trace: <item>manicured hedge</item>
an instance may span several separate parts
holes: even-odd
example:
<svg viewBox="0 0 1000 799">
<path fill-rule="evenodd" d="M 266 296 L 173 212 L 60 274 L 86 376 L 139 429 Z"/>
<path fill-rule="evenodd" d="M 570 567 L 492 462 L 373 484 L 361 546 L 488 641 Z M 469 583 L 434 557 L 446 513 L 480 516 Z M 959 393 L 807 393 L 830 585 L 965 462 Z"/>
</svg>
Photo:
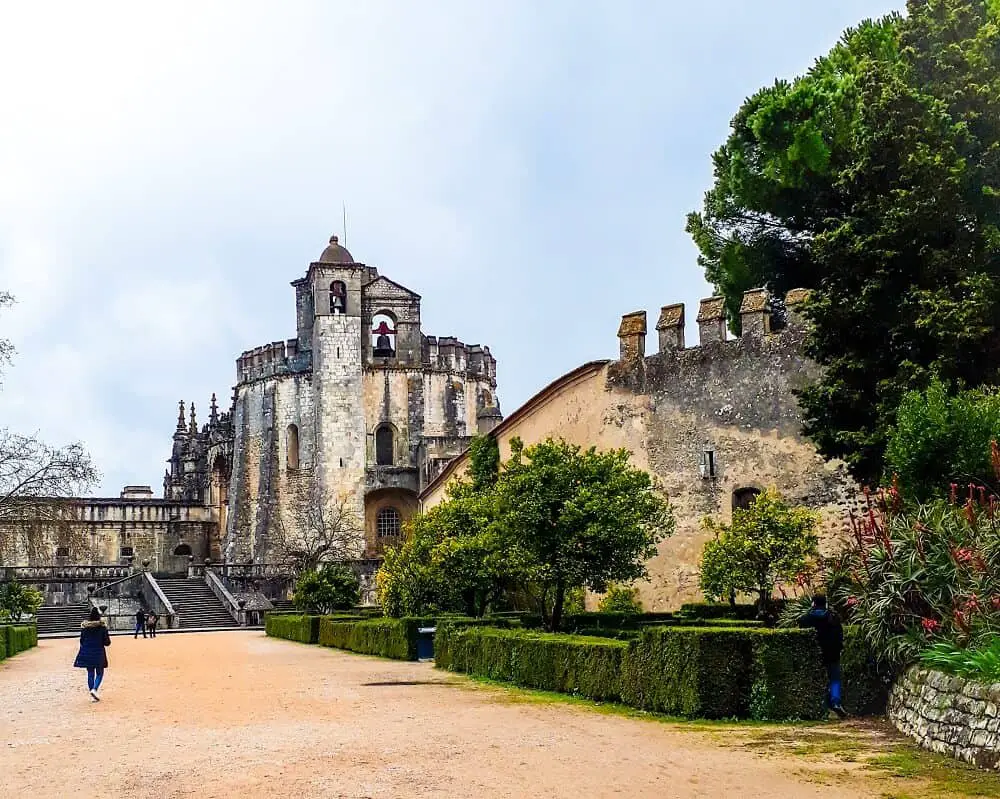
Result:
<svg viewBox="0 0 1000 799">
<path fill-rule="evenodd" d="M 320 621 L 321 617 L 316 615 L 300 615 L 267 613 L 265 617 L 265 631 L 268 636 L 310 644 L 316 643 L 318 639 Z"/>
<path fill-rule="evenodd" d="M 734 606 L 727 603 L 717 603 L 697 602 L 683 604 L 677 615 L 684 618 L 708 620 L 706 619 L 728 619 L 753 620 L 757 618 L 757 610 L 754 604 L 738 604 Z"/>
<path fill-rule="evenodd" d="M 580 695 L 597 700 L 617 700 L 620 695 L 620 681 L 623 659 L 628 649 L 628 642 L 577 636 L 477 627 L 462 627 L 445 623 L 438 626 L 435 641 L 436 663 L 439 667 L 528 687 Z"/>
<path fill-rule="evenodd" d="M 37 646 L 37 628 L 35 624 L 0 625 L 0 659 L 13 656 L 28 649 Z"/>
<path fill-rule="evenodd" d="M 436 666 L 529 687 L 579 694 L 596 699 L 615 700 L 643 709 L 689 718 L 825 719 L 826 676 L 813 630 L 764 629 L 757 627 L 673 626 L 645 628 L 638 639 L 628 641 L 535 632 L 481 628 L 469 629 L 442 622 L 435 639 Z M 849 629 L 843 665 L 847 706 L 851 713 L 878 711 L 877 698 L 886 681 L 873 675 L 860 638 Z M 615 631 L 601 630 L 604 636 Z"/>
<path fill-rule="evenodd" d="M 350 622 L 333 619 L 324 619 L 320 622 L 318 642 L 321 646 L 335 647 L 361 653 L 402 660 L 415 660 L 417 656 L 416 649 L 417 627 L 421 626 L 411 619 L 391 619 L 384 618 Z"/>
<path fill-rule="evenodd" d="M 886 712 L 890 687 L 896 675 L 893 668 L 875 660 L 865 639 L 857 628 L 847 627 L 845 631 L 845 640 L 841 660 L 843 679 L 843 705 L 850 715 L 880 715 Z"/>
</svg>

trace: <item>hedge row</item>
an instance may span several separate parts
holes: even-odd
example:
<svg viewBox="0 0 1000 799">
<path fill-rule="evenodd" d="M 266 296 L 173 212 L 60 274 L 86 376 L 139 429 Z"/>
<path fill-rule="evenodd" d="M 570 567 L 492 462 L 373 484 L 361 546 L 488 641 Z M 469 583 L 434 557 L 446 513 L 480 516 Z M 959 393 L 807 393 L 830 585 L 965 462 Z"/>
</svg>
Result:
<svg viewBox="0 0 1000 799">
<path fill-rule="evenodd" d="M 662 627 L 645 629 L 639 638 L 630 642 L 599 638 L 488 629 L 462 629 L 450 624 L 441 624 L 435 640 L 436 663 L 439 667 L 530 687 L 578 694 L 595 699 L 618 701 L 642 709 L 690 718 L 816 719 L 825 717 L 826 677 L 813 631 L 706 627 Z M 850 630 L 843 663 L 846 705 L 852 713 L 878 710 L 877 686 L 882 684 L 863 655 L 863 642 Z"/>
<path fill-rule="evenodd" d="M 6 625 L 0 626 L 0 660 L 17 654 L 33 647 L 37 646 L 37 627 L 33 624 L 19 625 Z"/>
<path fill-rule="evenodd" d="M 438 667 L 530 687 L 580 695 L 597 700 L 619 700 L 621 669 L 630 644 L 624 641 L 481 627 L 461 627 L 446 623 L 439 626 L 435 640 L 435 659 Z"/>
<path fill-rule="evenodd" d="M 320 645 L 400 660 L 417 660 L 417 632 L 420 627 L 433 625 L 434 620 L 407 618 L 400 619 L 382 618 L 359 621 L 345 621 L 334 619 L 324 619 L 320 621 L 318 642 Z"/>
<path fill-rule="evenodd" d="M 361 620 L 362 616 L 354 615 L 341 615 L 324 617 L 316 615 L 288 614 L 268 613 L 265 617 L 265 631 L 268 636 L 305 643 L 314 644 L 318 641 L 320 622 L 321 618 L 331 618 L 344 621 L 355 620 Z"/>
<path fill-rule="evenodd" d="M 726 619 L 753 620 L 757 618 L 757 610 L 755 604 L 740 604 L 696 602 L 694 603 L 686 603 L 682 605 L 677 615 L 684 618 L 708 620 L 709 619 Z"/>
<path fill-rule="evenodd" d="M 461 617 L 410 617 L 406 618 L 388 618 L 354 621 L 347 621 L 335 618 L 324 618 L 320 621 L 318 640 L 319 645 L 400 660 L 416 660 L 418 632 L 420 628 L 434 627 L 444 621 L 455 627 L 503 627 L 510 623 L 506 620 L 492 620 Z"/>
</svg>

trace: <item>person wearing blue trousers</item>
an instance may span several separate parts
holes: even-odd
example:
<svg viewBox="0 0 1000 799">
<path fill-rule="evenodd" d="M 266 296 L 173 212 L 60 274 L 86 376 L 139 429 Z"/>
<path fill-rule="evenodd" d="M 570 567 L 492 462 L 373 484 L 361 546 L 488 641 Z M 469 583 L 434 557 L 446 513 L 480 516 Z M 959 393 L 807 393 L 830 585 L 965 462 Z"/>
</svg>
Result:
<svg viewBox="0 0 1000 799">
<path fill-rule="evenodd" d="M 842 675 L 840 662 L 844 637 L 842 624 L 836 614 L 827 608 L 827 596 L 817 595 L 813 598 L 811 610 L 799 619 L 799 627 L 815 629 L 828 679 L 828 706 L 841 718 L 845 718 L 847 714 L 842 705 Z"/>
<path fill-rule="evenodd" d="M 99 691 L 103 680 L 105 670 L 108 666 L 106 648 L 111 645 L 110 635 L 98 608 L 92 608 L 88 619 L 81 624 L 80 647 L 74 663 L 74 667 L 86 669 L 87 673 L 88 689 L 93 702 L 100 701 Z"/>
</svg>

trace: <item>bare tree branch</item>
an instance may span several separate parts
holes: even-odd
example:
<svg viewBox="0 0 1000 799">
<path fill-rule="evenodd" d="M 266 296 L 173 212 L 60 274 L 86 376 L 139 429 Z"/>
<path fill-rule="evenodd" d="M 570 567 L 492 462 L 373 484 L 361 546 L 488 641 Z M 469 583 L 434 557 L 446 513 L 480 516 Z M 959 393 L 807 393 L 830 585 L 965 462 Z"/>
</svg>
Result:
<svg viewBox="0 0 1000 799">
<path fill-rule="evenodd" d="M 268 550 L 271 558 L 298 573 L 314 569 L 325 562 L 349 560 L 359 557 L 364 548 L 365 537 L 363 525 L 347 496 L 334 496 L 322 490 L 313 480 L 307 489 L 287 492 L 282 508 L 272 507 L 271 530 Z"/>
</svg>

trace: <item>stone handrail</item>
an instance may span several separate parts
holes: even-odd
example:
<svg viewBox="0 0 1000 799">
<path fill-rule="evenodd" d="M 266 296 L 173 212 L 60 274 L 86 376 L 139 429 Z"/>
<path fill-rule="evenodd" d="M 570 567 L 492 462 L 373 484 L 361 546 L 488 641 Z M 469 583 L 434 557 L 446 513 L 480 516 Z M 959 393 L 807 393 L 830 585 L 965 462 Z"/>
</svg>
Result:
<svg viewBox="0 0 1000 799">
<path fill-rule="evenodd" d="M 180 625 L 180 619 L 172 605 L 152 575 L 145 571 L 141 573 L 145 583 L 149 588 L 154 601 L 149 603 L 158 615 L 167 619 L 169 628 L 178 628 Z"/>
<path fill-rule="evenodd" d="M 243 609 L 223 583 L 219 576 L 210 568 L 206 567 L 204 573 L 205 581 L 215 595 L 226 607 L 232 617 L 242 626 L 246 626 L 246 617 Z"/>
<path fill-rule="evenodd" d="M 88 581 L 115 580 L 130 576 L 132 571 L 130 566 L 116 565 L 112 566 L 86 565 L 67 565 L 65 566 L 12 566 L 0 567 L 0 582 L 7 581 L 31 582 L 44 581 Z"/>
</svg>

